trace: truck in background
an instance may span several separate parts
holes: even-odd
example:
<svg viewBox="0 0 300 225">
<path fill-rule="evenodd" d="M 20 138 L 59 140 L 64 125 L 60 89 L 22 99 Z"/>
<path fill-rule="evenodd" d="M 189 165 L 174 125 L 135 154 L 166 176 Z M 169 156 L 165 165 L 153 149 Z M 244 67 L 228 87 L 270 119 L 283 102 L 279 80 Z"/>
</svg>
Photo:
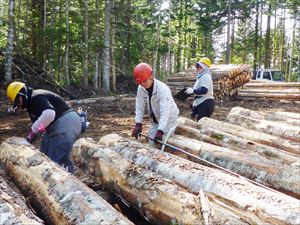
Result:
<svg viewBox="0 0 300 225">
<path fill-rule="evenodd" d="M 284 72 L 279 70 L 265 69 L 260 69 L 253 73 L 253 75 L 252 79 L 256 80 L 265 81 L 270 81 L 281 82 L 285 81 L 285 77 Z"/>
</svg>

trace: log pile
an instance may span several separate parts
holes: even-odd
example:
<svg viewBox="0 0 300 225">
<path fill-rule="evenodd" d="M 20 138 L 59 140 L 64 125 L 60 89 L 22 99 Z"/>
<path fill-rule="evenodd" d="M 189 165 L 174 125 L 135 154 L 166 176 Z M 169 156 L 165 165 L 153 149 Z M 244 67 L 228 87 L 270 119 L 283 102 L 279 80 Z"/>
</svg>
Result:
<svg viewBox="0 0 300 225">
<path fill-rule="evenodd" d="M 119 196 L 138 211 L 152 223 L 157 224 L 204 224 L 203 211 L 206 205 L 202 205 L 197 196 L 192 194 L 181 188 L 174 183 L 148 170 L 143 166 L 137 165 L 125 159 L 110 148 L 95 143 L 94 141 L 86 139 L 80 139 L 75 144 L 73 150 L 73 156 L 78 165 L 82 168 L 88 168 L 88 172 L 91 174 L 95 181 L 105 186 L 107 190 L 113 191 L 118 196 Z"/>
<path fill-rule="evenodd" d="M 211 211 L 214 212 L 215 219 L 221 219 L 214 224 L 275 224 L 300 224 L 299 206 L 300 201 L 285 194 L 255 185 L 237 176 L 233 176 L 213 168 L 198 164 L 162 151 L 148 147 L 140 143 L 114 135 L 107 135 L 100 140 L 99 144 L 115 151 L 127 160 L 129 160 L 136 165 L 143 166 L 147 169 L 186 188 L 189 192 L 198 195 L 201 188 L 208 199 L 208 201 Z M 98 149 L 105 148 L 99 146 Z"/>
<path fill-rule="evenodd" d="M 75 177 L 67 172 L 49 159 L 28 143 L 25 139 L 13 137 L 3 141 L 0 147 L 0 162 L 8 173 L 13 179 L 24 196 L 26 196 L 39 214 L 43 216 L 45 223 L 50 224 L 109 224 L 113 225 L 118 224 L 120 225 L 133 224 L 94 192 L 82 183 Z"/>
<path fill-rule="evenodd" d="M 217 99 L 223 99 L 224 97 L 228 97 L 235 96 L 239 87 L 250 81 L 251 77 L 251 73 L 250 69 L 248 65 L 235 65 L 229 64 L 231 65 L 213 65 L 210 69 L 212 73 L 212 76 L 214 88 L 214 97 Z M 186 71 L 177 73 L 168 78 L 167 83 L 171 90 L 174 95 L 180 90 L 185 87 L 193 87 L 196 81 L 196 73 L 195 69 L 189 69 Z"/>
<path fill-rule="evenodd" d="M 233 124 L 237 124 L 246 128 L 252 129 L 273 135 L 274 135 L 297 142 L 300 142 L 300 114 L 294 113 L 290 113 L 285 116 L 279 116 L 278 114 L 276 118 L 273 113 L 261 113 L 263 112 L 257 113 L 257 112 L 239 107 L 233 107 L 227 116 L 228 121 Z M 288 117 L 290 114 L 292 118 Z M 298 118 L 299 119 L 293 119 Z"/>
<path fill-rule="evenodd" d="M 264 99 L 279 100 L 300 101 L 300 82 L 296 83 L 274 82 L 265 82 L 251 81 L 243 86 L 243 89 L 239 89 L 238 94 L 239 97 L 247 99 Z"/>
<path fill-rule="evenodd" d="M 300 146 L 299 142 L 293 140 L 296 136 L 294 132 L 297 129 L 291 125 L 287 132 L 274 132 L 273 135 L 266 134 L 264 130 L 261 131 L 249 129 L 236 125 L 207 118 L 202 118 L 198 123 L 186 118 L 180 118 L 174 134 L 166 141 L 171 145 L 176 146 L 213 163 L 227 169 L 240 174 L 250 179 L 278 190 L 300 199 L 300 168 L 299 166 Z M 239 108 L 232 108 L 234 112 L 242 112 L 246 115 L 252 114 L 269 119 L 271 115 L 277 115 L 277 120 L 281 120 L 282 124 L 282 128 L 290 126 L 282 122 L 287 119 L 280 117 L 280 113 L 259 113 Z M 281 114 L 296 117 L 296 114 L 282 112 Z M 281 138 L 283 133 L 288 137 Z M 251 126 L 255 129 L 255 123 Z M 249 124 L 248 128 L 252 128 Z"/>
</svg>

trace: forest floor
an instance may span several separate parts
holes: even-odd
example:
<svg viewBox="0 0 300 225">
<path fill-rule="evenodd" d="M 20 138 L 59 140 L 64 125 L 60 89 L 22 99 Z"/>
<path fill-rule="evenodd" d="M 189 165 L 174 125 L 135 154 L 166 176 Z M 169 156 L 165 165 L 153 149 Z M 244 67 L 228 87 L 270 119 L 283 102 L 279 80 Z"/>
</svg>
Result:
<svg viewBox="0 0 300 225">
<path fill-rule="evenodd" d="M 94 104 L 82 105 L 82 108 L 88 110 L 88 115 L 91 125 L 83 135 L 83 137 L 90 137 L 96 140 L 107 134 L 116 133 L 122 136 L 131 138 L 131 132 L 134 125 L 134 99 L 132 102 L 123 104 L 121 100 L 119 106 L 109 107 L 103 107 L 103 104 L 98 103 Z M 228 113 L 233 107 L 238 106 L 249 109 L 259 111 L 279 111 L 296 112 L 300 113 L 300 109 L 299 105 L 291 102 L 270 101 L 236 100 L 226 100 L 222 101 L 216 101 L 215 111 L 212 116 L 212 118 L 223 121 L 225 120 Z M 28 115 L 25 111 L 18 111 L 14 113 L 8 113 L 5 106 L 7 103 L 3 104 L 3 101 L 1 101 L 2 106 L 0 116 L 0 143 L 6 138 L 14 136 L 26 137 L 31 125 Z M 111 199 L 111 195 L 100 187 L 92 183 L 78 168 L 75 173 L 81 180 L 100 194 L 117 208 L 119 207 L 134 223 L 142 225 L 148 225 L 149 223 L 132 211 L 129 213 L 124 212 L 129 210 L 118 198 Z M 189 105 L 192 100 L 184 102 L 177 102 L 180 110 L 180 115 L 183 116 L 189 117 L 190 113 Z M 144 129 L 146 132 L 148 122 L 146 118 Z M 38 148 L 39 142 L 33 144 Z"/>
</svg>

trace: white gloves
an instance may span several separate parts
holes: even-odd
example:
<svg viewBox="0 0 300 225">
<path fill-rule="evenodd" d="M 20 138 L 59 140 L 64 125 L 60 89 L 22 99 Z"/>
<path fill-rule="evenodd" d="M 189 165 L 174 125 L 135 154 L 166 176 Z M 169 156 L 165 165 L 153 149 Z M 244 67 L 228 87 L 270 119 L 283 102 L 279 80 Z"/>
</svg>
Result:
<svg viewBox="0 0 300 225">
<path fill-rule="evenodd" d="M 190 87 L 186 88 L 186 89 L 185 93 L 188 94 L 193 94 L 194 92 L 193 93 L 193 88 Z"/>
</svg>

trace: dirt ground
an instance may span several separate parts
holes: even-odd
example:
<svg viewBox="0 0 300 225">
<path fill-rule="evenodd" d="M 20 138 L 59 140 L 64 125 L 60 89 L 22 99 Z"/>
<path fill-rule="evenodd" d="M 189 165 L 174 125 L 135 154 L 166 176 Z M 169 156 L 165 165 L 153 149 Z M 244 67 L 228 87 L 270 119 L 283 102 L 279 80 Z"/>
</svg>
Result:
<svg viewBox="0 0 300 225">
<path fill-rule="evenodd" d="M 86 105 L 82 105 L 82 108 L 88 110 L 88 117 L 91 125 L 83 135 L 83 137 L 90 137 L 96 140 L 107 134 L 116 133 L 122 136 L 131 138 L 131 132 L 134 125 L 134 101 L 123 103 L 121 100 L 119 106 L 111 106 L 103 107 L 103 104 L 99 103 Z M 239 106 L 258 111 L 279 111 L 296 112 L 300 113 L 300 108 L 298 103 L 274 101 L 267 100 L 261 101 L 236 99 L 234 100 L 216 101 L 215 111 L 212 116 L 212 118 L 224 121 L 228 113 L 232 107 Z M 28 115 L 25 111 L 18 111 L 14 113 L 7 112 L 7 103 L 1 105 L 0 124 L 0 143 L 6 138 L 13 136 L 26 137 L 31 125 Z M 121 208 L 121 211 L 136 224 L 143 225 L 150 225 L 147 221 L 138 215 L 135 211 L 131 210 L 123 204 L 121 200 L 115 197 L 108 193 L 101 187 L 92 183 L 87 176 L 83 174 L 77 169 L 75 173 L 76 176 L 93 189 L 117 208 Z M 191 101 L 177 103 L 179 107 L 181 116 L 189 117 L 190 113 L 189 105 Z M 148 122 L 145 118 L 145 123 L 143 127 L 146 132 Z M 38 148 L 39 144 L 38 140 L 34 145 Z"/>
<path fill-rule="evenodd" d="M 116 133 L 127 138 L 131 136 L 131 131 L 134 125 L 134 100 L 128 104 L 128 100 L 123 104 L 121 100 L 119 106 L 105 107 L 100 103 L 86 105 L 82 105 L 83 109 L 88 111 L 88 118 L 91 124 L 87 130 L 83 135 L 83 137 L 90 137 L 96 140 L 107 134 Z M 284 102 L 265 100 L 266 101 L 243 100 L 238 99 L 232 100 L 216 101 L 215 109 L 211 118 L 223 121 L 225 120 L 227 115 L 231 108 L 238 106 L 258 111 L 275 111 L 300 112 L 300 105 L 292 102 Z M 7 137 L 15 136 L 26 137 L 31 125 L 31 123 L 26 111 L 7 112 L 7 108 L 2 107 L 0 117 L 0 143 Z M 181 116 L 189 117 L 190 113 L 189 105 L 191 101 L 185 102 L 177 102 L 178 108 L 179 106 Z M 148 123 L 146 116 L 145 119 L 144 129 L 146 132 Z M 36 146 L 38 146 L 37 142 Z"/>
</svg>

